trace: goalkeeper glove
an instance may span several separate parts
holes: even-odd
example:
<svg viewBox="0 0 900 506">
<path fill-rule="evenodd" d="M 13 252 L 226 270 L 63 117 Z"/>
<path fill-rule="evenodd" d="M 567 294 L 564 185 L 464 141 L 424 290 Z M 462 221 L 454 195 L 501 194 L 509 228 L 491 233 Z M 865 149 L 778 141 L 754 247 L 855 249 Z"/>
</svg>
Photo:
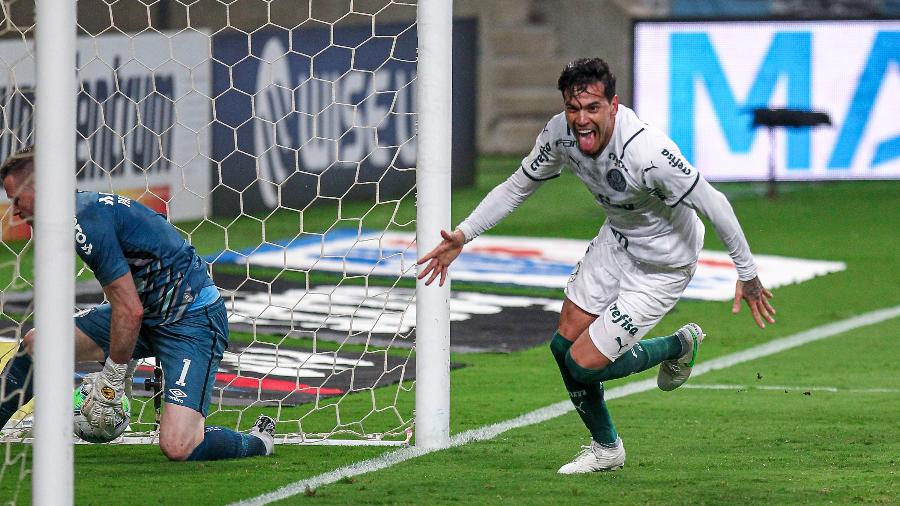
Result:
<svg viewBox="0 0 900 506">
<path fill-rule="evenodd" d="M 84 417 L 92 425 L 98 427 L 113 427 L 127 415 L 124 411 L 122 404 L 122 397 L 124 393 L 124 381 L 127 374 L 128 364 L 118 364 L 107 358 L 103 369 L 93 380 L 90 394 L 85 400 L 81 410 Z"/>
</svg>

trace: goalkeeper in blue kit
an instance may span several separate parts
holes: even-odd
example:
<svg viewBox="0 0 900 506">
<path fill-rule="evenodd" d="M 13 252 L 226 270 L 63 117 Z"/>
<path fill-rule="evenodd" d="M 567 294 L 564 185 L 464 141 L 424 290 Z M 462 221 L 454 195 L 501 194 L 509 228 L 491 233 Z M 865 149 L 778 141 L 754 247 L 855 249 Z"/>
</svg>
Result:
<svg viewBox="0 0 900 506">
<path fill-rule="evenodd" d="M 169 460 L 212 460 L 272 454 L 274 445 L 274 419 L 261 415 L 248 435 L 219 426 L 204 427 L 218 366 L 227 345 L 228 330 L 225 304 L 208 273 L 207 264 L 163 216 L 126 197 L 112 194 L 80 191 L 76 193 L 75 250 L 103 287 L 107 302 L 75 317 L 75 360 L 105 362 L 103 369 L 95 378 L 81 411 L 86 420 L 101 431 L 122 415 L 121 398 L 130 375 L 129 360 L 154 356 L 159 359 L 164 375 L 164 406 L 159 427 L 159 445 Z M 10 157 L 0 168 L 0 176 L 16 216 L 30 223 L 34 214 L 33 148 L 27 148 Z M 29 354 L 21 351 L 7 366 L 0 389 L 0 428 L 33 396 L 32 360 Z M 36 334 L 33 328 L 23 339 L 24 349 L 30 353 Z"/>
</svg>

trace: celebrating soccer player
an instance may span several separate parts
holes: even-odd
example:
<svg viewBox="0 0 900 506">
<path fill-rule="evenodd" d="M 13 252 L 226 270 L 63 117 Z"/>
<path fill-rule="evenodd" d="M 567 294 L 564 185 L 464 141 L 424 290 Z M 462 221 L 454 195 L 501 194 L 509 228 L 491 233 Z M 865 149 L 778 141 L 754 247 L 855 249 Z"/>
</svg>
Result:
<svg viewBox="0 0 900 506">
<path fill-rule="evenodd" d="M 107 302 L 75 317 L 75 359 L 105 361 L 102 372 L 92 379 L 91 390 L 82 407 L 82 416 L 101 433 L 108 432 L 114 438 L 113 420 L 122 420 L 122 396 L 129 378 L 128 363 L 132 359 L 154 356 L 160 360 L 164 375 L 164 406 L 158 432 L 161 451 L 171 460 L 211 460 L 272 454 L 275 424 L 272 418 L 262 415 L 248 435 L 217 426 L 204 427 L 218 366 L 227 345 L 228 329 L 225 305 L 207 270 L 207 264 L 163 216 L 126 197 L 107 193 L 77 192 L 74 239 L 75 250 L 101 283 Z M 31 223 L 36 196 L 33 181 L 33 149 L 27 148 L 10 157 L 0 169 L 0 176 L 16 216 Z M 20 406 L 32 398 L 32 360 L 28 353 L 21 352 L 8 364 L 0 398 L 0 428 Z M 24 348 L 29 352 L 36 334 L 33 328 L 23 339 Z"/>
<path fill-rule="evenodd" d="M 737 313 L 745 299 L 758 326 L 774 323 L 770 292 L 760 283 L 750 249 L 727 198 L 708 184 L 662 131 L 641 121 L 631 109 L 620 105 L 615 90 L 615 78 L 602 58 L 573 60 L 562 72 L 557 83 L 564 101 L 564 112 L 552 117 L 539 135 L 532 151 L 510 177 L 491 191 L 470 215 L 452 232 L 442 231 L 442 242 L 418 262 L 425 265 L 418 277 L 444 284 L 449 267 L 467 243 L 502 220 L 547 180 L 556 178 L 565 165 L 580 178 L 606 212 L 606 219 L 582 259 L 574 269 L 567 286 L 558 329 L 550 345 L 570 398 L 593 439 L 573 461 L 559 468 L 559 473 L 567 474 L 619 469 L 625 464 L 625 451 L 604 399 L 603 382 L 624 377 L 660 365 L 657 380 L 660 389 L 667 391 L 680 387 L 689 377 L 705 334 L 697 323 L 688 323 L 669 336 L 641 340 L 674 306 L 694 275 L 705 229 L 696 211 L 708 217 L 728 249 L 738 274 L 732 311 Z"/>
</svg>

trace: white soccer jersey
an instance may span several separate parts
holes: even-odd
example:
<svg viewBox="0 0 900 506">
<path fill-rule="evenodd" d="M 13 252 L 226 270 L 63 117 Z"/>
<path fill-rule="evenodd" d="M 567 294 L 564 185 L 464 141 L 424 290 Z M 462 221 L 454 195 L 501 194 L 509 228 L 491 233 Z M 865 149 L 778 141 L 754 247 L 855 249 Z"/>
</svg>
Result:
<svg viewBox="0 0 900 506">
<path fill-rule="evenodd" d="M 597 157 L 582 154 L 563 113 L 554 116 L 539 135 L 532 151 L 523 159 L 521 167 L 505 182 L 494 189 L 459 227 L 469 241 L 510 213 L 544 181 L 558 177 L 564 167 L 569 167 L 585 184 L 608 215 L 599 235 L 612 234 L 629 254 L 637 260 L 655 265 L 674 268 L 686 266 L 696 262 L 703 243 L 704 227 L 695 210 L 699 210 L 709 217 L 723 241 L 727 245 L 742 280 L 749 280 L 757 274 L 748 246 L 727 199 L 711 187 L 684 158 L 672 140 L 658 129 L 641 121 L 631 109 L 620 105 L 616 114 L 614 130 L 607 146 Z"/>
</svg>

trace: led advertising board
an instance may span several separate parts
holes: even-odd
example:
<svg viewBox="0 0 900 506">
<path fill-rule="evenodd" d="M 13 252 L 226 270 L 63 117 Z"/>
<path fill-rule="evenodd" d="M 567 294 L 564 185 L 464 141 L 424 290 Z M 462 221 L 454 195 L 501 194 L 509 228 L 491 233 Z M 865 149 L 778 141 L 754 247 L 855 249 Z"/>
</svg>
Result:
<svg viewBox="0 0 900 506">
<path fill-rule="evenodd" d="M 634 29 L 634 108 L 641 118 L 668 133 L 686 156 L 709 180 L 759 180 L 769 178 L 769 156 L 773 153 L 777 179 L 791 180 L 900 178 L 900 20 L 874 21 L 820 21 L 636 22 Z M 782 108 L 826 112 L 832 124 L 813 127 L 753 127 L 753 111 L 758 108 Z"/>
</svg>

